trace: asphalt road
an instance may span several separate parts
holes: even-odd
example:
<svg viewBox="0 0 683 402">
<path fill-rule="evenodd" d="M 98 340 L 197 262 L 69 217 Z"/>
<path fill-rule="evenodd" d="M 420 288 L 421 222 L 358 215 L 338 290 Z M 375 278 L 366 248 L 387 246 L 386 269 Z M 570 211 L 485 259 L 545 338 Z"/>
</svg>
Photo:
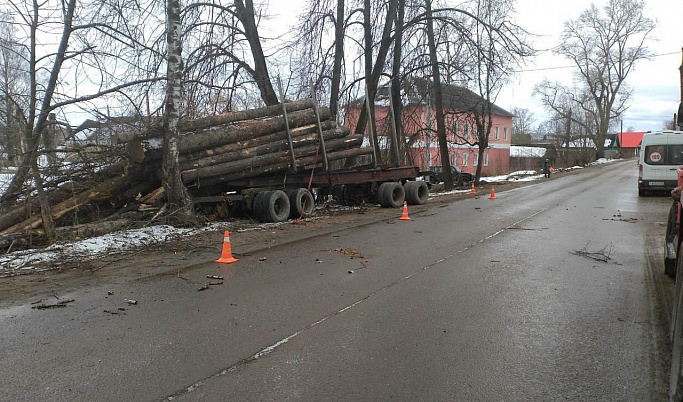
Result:
<svg viewBox="0 0 683 402">
<path fill-rule="evenodd" d="M 241 400 L 363 401 L 378 400 L 435 401 L 537 401 L 560 400 L 591 401 L 645 401 L 666 399 L 669 346 L 667 335 L 672 283 L 663 273 L 662 246 L 669 200 L 664 197 L 637 197 L 635 163 L 628 161 L 499 193 L 496 200 L 480 197 L 436 205 L 405 222 L 392 219 L 254 253 L 229 266 L 210 264 L 111 287 L 96 287 L 65 296 L 77 300 L 66 308 L 38 311 L 27 305 L 0 310 L 0 399 L 14 401 Z M 210 281 L 205 275 L 223 275 L 224 283 L 198 293 L 197 288 Z M 137 305 L 126 305 L 125 299 L 137 299 Z"/>
</svg>

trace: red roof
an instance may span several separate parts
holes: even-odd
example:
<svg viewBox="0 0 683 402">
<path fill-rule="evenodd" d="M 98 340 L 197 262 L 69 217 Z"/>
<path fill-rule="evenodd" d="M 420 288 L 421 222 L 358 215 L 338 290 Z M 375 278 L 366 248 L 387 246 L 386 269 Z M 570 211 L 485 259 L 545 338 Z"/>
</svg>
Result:
<svg viewBox="0 0 683 402">
<path fill-rule="evenodd" d="M 621 148 L 637 148 L 641 142 L 643 135 L 647 132 L 624 132 L 622 133 L 617 133 L 619 139 L 619 143 Z"/>
</svg>

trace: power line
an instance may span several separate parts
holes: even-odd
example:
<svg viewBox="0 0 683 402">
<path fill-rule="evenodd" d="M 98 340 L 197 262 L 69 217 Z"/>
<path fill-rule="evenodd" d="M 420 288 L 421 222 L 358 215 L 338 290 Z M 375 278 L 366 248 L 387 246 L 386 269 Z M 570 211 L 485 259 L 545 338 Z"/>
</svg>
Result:
<svg viewBox="0 0 683 402">
<path fill-rule="evenodd" d="M 567 65 L 567 66 L 545 67 L 541 68 L 529 69 L 515 70 L 510 72 L 515 73 L 528 72 L 541 71 L 546 71 L 563 69 L 574 68 L 577 66 L 571 65 Z M 655 58 L 663 56 L 667 56 L 672 55 L 679 54 L 679 52 L 672 52 L 668 53 L 656 54 L 649 57 L 654 58 Z"/>
</svg>

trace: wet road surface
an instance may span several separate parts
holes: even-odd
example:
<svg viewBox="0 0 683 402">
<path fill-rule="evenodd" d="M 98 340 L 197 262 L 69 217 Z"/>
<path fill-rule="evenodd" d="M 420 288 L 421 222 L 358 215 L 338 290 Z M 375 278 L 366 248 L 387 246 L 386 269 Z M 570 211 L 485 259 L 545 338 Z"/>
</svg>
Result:
<svg viewBox="0 0 683 402">
<path fill-rule="evenodd" d="M 258 252 L 226 267 L 210 263 L 185 272 L 159 276 L 107 289 L 97 287 L 70 295 L 79 302 L 55 311 L 36 311 L 24 306 L 0 310 L 0 340 L 3 345 L 0 363 L 0 394 L 12 400 L 345 400 L 439 400 L 446 401 L 612 400 L 642 401 L 665 399 L 669 349 L 667 320 L 672 282 L 663 275 L 662 244 L 669 201 L 663 197 L 637 197 L 635 163 L 625 162 L 500 193 L 496 201 L 482 197 L 440 204 L 438 198 L 430 201 L 436 206 L 403 222 L 392 219 Z M 198 293 L 208 274 L 224 276 L 224 284 Z M 103 313 L 104 308 L 115 312 L 124 297 L 139 300 L 119 315 Z"/>
</svg>

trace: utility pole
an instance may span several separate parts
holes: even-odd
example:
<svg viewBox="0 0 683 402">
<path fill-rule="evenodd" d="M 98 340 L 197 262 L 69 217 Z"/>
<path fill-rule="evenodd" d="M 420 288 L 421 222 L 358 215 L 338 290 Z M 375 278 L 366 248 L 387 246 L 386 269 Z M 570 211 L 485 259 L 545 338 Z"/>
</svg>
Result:
<svg viewBox="0 0 683 402">
<path fill-rule="evenodd" d="M 677 116 L 677 124 L 679 128 L 679 129 L 683 129 L 683 59 L 680 68 L 679 66 L 680 86 L 680 90 L 681 92 L 680 97 L 680 101 Z M 682 49 L 682 57 L 683 55 L 683 47 Z"/>
<path fill-rule="evenodd" d="M 426 155 L 425 164 L 425 169 L 431 169 L 431 132 L 432 128 L 431 115 L 431 103 L 429 93 L 427 94 L 426 117 L 426 122 L 427 128 L 425 136 Z"/>
</svg>

